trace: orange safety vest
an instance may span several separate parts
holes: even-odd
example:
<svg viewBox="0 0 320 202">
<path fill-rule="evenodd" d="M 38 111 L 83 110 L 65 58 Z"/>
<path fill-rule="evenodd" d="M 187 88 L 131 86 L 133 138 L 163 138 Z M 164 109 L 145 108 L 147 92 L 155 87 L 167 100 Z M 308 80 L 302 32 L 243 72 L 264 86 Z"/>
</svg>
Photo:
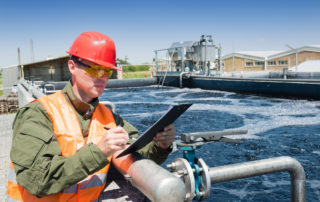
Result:
<svg viewBox="0 0 320 202">
<path fill-rule="evenodd" d="M 74 154 L 82 147 L 88 143 L 97 143 L 105 132 L 104 126 L 111 128 L 117 127 L 113 116 L 110 110 L 102 104 L 98 105 L 93 113 L 90 125 L 89 134 L 86 142 L 84 139 L 78 119 L 73 107 L 69 104 L 63 95 L 61 90 L 49 96 L 42 96 L 38 101 L 42 104 L 53 123 L 53 130 L 58 140 L 61 151 L 63 157 L 68 157 Z M 107 174 L 110 164 L 109 164 L 102 169 L 81 181 L 58 193 L 47 196 L 42 198 L 38 198 L 30 193 L 23 187 L 16 182 L 16 175 L 12 164 L 11 162 L 9 171 L 7 191 L 8 198 L 8 202 L 13 201 L 38 202 L 43 201 L 47 202 L 66 201 L 81 201 L 81 202 L 98 200 L 99 195 L 103 190 L 105 186 Z M 111 156 L 107 159 L 111 162 Z"/>
</svg>

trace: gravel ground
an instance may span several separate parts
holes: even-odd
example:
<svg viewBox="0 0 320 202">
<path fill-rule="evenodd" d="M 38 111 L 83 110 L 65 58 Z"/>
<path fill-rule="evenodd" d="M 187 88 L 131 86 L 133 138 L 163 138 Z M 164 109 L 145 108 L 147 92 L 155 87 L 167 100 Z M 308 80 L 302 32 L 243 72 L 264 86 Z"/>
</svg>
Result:
<svg viewBox="0 0 320 202">
<path fill-rule="evenodd" d="M 12 130 L 11 128 L 13 120 L 14 120 L 15 114 L 8 114 L 4 115 L 0 115 L 0 201 L 5 201 L 6 197 L 7 177 L 9 165 L 9 155 L 11 144 Z"/>
</svg>

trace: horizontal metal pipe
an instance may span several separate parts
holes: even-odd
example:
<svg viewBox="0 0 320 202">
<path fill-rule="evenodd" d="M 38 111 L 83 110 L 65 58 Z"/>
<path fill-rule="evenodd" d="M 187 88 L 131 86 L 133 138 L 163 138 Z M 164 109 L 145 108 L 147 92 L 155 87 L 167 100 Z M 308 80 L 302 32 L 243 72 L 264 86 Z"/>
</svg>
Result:
<svg viewBox="0 0 320 202">
<path fill-rule="evenodd" d="M 305 173 L 303 168 L 299 162 L 293 158 L 285 156 L 281 157 L 267 159 L 248 162 L 229 165 L 210 168 L 209 173 L 211 180 L 211 184 L 222 182 L 243 178 L 250 177 L 278 172 L 286 171 L 290 173 L 291 179 L 291 201 L 297 201 L 301 202 L 305 201 Z"/>
<path fill-rule="evenodd" d="M 132 185 L 138 189 L 146 196 L 152 201 L 159 202 L 183 202 L 186 196 L 186 191 L 185 186 L 182 180 L 155 163 L 151 160 L 147 159 L 143 159 L 141 156 L 135 153 L 118 158 L 114 158 L 118 155 L 113 155 L 112 162 L 115 168 L 130 181 Z"/>
<path fill-rule="evenodd" d="M 116 88 L 133 87 L 148 86 L 152 85 L 156 85 L 157 83 L 157 78 L 155 77 L 151 78 L 135 79 L 122 79 L 124 80 L 111 79 L 109 80 L 106 86 L 107 89 L 112 88 Z"/>
<path fill-rule="evenodd" d="M 215 141 L 219 141 L 223 136 L 235 135 L 246 134 L 248 133 L 248 130 L 226 130 L 222 131 L 215 131 L 203 132 L 185 133 L 181 134 L 181 140 L 188 143 L 194 141 L 199 138 L 203 138 L 209 140 Z"/>
</svg>

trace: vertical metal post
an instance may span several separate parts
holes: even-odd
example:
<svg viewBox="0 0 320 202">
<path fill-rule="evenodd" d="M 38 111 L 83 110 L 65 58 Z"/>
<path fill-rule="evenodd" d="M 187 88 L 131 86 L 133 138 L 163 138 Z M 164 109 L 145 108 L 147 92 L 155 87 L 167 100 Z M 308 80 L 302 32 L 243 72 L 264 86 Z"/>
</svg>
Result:
<svg viewBox="0 0 320 202">
<path fill-rule="evenodd" d="M 184 72 L 184 52 L 185 48 L 184 47 L 180 47 L 182 48 L 180 49 L 182 54 L 181 59 L 181 68 L 182 68 L 181 72 Z"/>
<path fill-rule="evenodd" d="M 289 56 L 289 67 L 291 70 L 292 65 L 291 56 Z"/>
<path fill-rule="evenodd" d="M 288 68 L 283 68 L 283 79 L 287 79 L 287 76 Z"/>
<path fill-rule="evenodd" d="M 34 40 L 30 39 L 30 48 L 31 58 L 31 62 L 34 62 L 34 52 L 33 45 L 33 41 Z"/>
<path fill-rule="evenodd" d="M 298 69 L 298 51 L 299 50 L 295 49 L 296 53 L 296 70 L 295 70 L 297 73 Z"/>
<path fill-rule="evenodd" d="M 122 66 L 125 67 L 123 66 L 127 67 L 122 69 L 125 70 L 125 75 L 127 78 L 128 74 L 128 61 L 127 63 L 128 58 L 129 57 L 125 56 L 125 64 Z"/>
<path fill-rule="evenodd" d="M 25 66 L 21 65 L 21 79 L 24 79 L 24 67 Z"/>
<path fill-rule="evenodd" d="M 156 68 L 156 72 L 158 72 L 158 52 L 156 49 L 155 54 L 155 62 Z"/>
<path fill-rule="evenodd" d="M 219 62 L 219 74 L 221 77 L 222 73 L 222 60 L 221 51 L 222 53 L 221 49 L 221 45 L 219 44 L 218 52 Z"/>
<path fill-rule="evenodd" d="M 20 58 L 20 48 L 18 48 L 17 52 L 18 50 L 18 65 L 22 64 L 21 63 Z"/>
<path fill-rule="evenodd" d="M 232 72 L 234 72 L 235 71 L 234 66 L 234 44 L 232 40 Z"/>
<path fill-rule="evenodd" d="M 205 41 L 205 59 L 204 68 L 207 69 L 207 76 L 211 75 L 210 74 L 210 69 L 207 64 L 207 37 L 206 35 L 204 39 Z"/>
<path fill-rule="evenodd" d="M 234 72 L 234 53 L 232 53 L 232 72 Z"/>
<path fill-rule="evenodd" d="M 295 70 L 297 73 L 298 69 L 298 49 L 296 48 L 291 47 L 290 45 L 286 44 L 285 46 L 289 48 L 290 49 L 295 52 L 296 56 L 296 65 Z"/>
<path fill-rule="evenodd" d="M 265 59 L 264 71 L 268 70 L 267 69 L 268 60 L 266 56 Z"/>
</svg>

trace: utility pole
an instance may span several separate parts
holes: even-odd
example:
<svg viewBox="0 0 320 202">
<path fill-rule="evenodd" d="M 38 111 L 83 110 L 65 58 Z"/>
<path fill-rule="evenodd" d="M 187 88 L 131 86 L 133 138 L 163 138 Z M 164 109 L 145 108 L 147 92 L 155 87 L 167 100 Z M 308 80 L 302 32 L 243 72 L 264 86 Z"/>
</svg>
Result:
<svg viewBox="0 0 320 202">
<path fill-rule="evenodd" d="M 31 61 L 34 62 L 34 52 L 33 45 L 33 41 L 34 40 L 30 39 L 30 49 L 31 57 Z"/>
<path fill-rule="evenodd" d="M 24 69 L 22 68 L 24 68 L 22 64 L 21 66 L 21 59 L 20 48 L 17 49 L 18 55 L 18 66 L 20 66 L 20 73 L 21 71 L 20 75 L 23 80 L 24 78 Z"/>
<path fill-rule="evenodd" d="M 126 55 L 125 57 L 125 68 L 126 66 L 125 70 L 126 78 L 128 75 L 127 76 L 128 73 L 128 64 L 127 60 L 129 59 Z"/>
<path fill-rule="evenodd" d="M 232 71 L 233 73 L 235 69 L 234 68 L 234 43 L 232 40 Z"/>
<path fill-rule="evenodd" d="M 18 53 L 18 65 L 22 64 L 21 63 L 20 58 L 20 48 L 17 49 Z"/>
</svg>

